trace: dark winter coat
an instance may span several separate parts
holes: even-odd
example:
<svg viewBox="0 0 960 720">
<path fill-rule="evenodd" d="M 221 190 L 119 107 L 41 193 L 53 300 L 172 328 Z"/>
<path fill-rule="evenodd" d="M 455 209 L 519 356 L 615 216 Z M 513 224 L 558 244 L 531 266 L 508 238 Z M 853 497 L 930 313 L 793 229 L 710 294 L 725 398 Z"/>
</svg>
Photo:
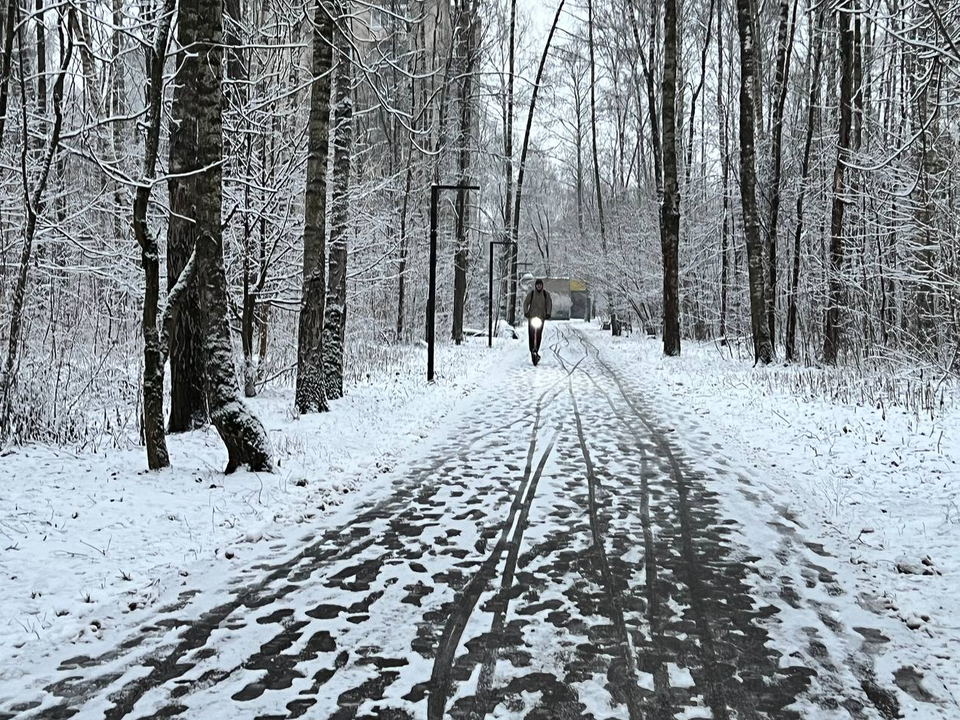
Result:
<svg viewBox="0 0 960 720">
<path fill-rule="evenodd" d="M 552 299 L 549 293 L 545 289 L 538 291 L 534 287 L 527 295 L 523 307 L 525 318 L 537 317 L 543 320 L 548 319 L 552 314 Z"/>
</svg>

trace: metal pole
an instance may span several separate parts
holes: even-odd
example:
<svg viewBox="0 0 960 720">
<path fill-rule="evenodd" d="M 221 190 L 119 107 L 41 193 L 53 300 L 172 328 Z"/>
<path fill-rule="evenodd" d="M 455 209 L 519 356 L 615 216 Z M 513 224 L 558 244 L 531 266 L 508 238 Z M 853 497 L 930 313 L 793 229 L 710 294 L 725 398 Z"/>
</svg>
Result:
<svg viewBox="0 0 960 720">
<path fill-rule="evenodd" d="M 489 272 L 488 295 L 488 348 L 492 348 L 493 313 L 493 281 L 494 277 L 493 266 L 493 258 L 494 240 L 489 243 Z"/>
<path fill-rule="evenodd" d="M 434 359 L 435 353 L 435 312 L 436 290 L 437 244 L 438 200 L 440 188 L 434 184 L 431 188 L 430 223 L 430 252 L 429 285 L 427 307 L 426 330 L 428 351 L 427 362 L 427 382 L 433 382 L 435 365 Z"/>
</svg>

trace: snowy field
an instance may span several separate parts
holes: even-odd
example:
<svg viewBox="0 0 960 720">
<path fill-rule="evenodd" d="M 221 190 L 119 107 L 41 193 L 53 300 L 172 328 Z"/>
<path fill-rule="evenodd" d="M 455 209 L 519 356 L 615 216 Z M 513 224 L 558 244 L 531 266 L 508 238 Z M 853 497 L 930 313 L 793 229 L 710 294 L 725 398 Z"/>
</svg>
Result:
<svg viewBox="0 0 960 720">
<path fill-rule="evenodd" d="M 460 409 L 468 395 L 507 362 L 517 362 L 526 356 L 516 344 L 499 341 L 491 353 L 484 338 L 474 338 L 460 348 L 441 346 L 437 349 L 437 384 L 428 387 L 425 380 L 426 350 L 409 348 L 401 360 L 355 381 L 329 413 L 297 419 L 293 412 L 292 391 L 268 392 L 249 402 L 269 430 L 280 468 L 273 474 L 238 473 L 225 477 L 226 451 L 213 429 L 168 438 L 173 468 L 149 474 L 142 447 L 79 454 L 39 445 L 8 449 L 0 460 L 0 544 L 0 608 L 0 697 L 8 695 L 19 677 L 51 672 L 66 646 L 75 645 L 75 653 L 97 654 L 123 637 L 123 630 L 143 620 L 157 603 L 187 585 L 217 586 L 228 583 L 243 568 L 294 553 L 299 539 L 313 528 L 348 513 L 355 498 L 377 488 L 376 477 L 389 473 L 393 464 L 405 455 L 415 456 L 434 430 L 443 430 L 446 418 Z"/>
<path fill-rule="evenodd" d="M 947 716 L 960 717 L 960 526 L 960 413 L 955 388 L 939 387 L 932 412 L 922 407 L 921 388 L 847 374 L 785 366 L 755 369 L 750 361 L 731 358 L 731 351 L 712 344 L 684 343 L 681 358 L 663 358 L 661 341 L 637 336 L 615 339 L 594 332 L 595 340 L 624 368 L 636 368 L 631 378 L 644 388 L 663 424 L 675 432 L 674 441 L 708 466 L 732 465 L 768 492 L 762 500 L 783 505 L 807 528 L 803 539 L 860 607 L 847 608 L 848 615 L 862 610 L 865 625 L 878 613 L 887 619 L 881 630 L 889 637 L 878 658 L 878 673 L 888 672 L 907 693 L 924 694 L 900 666 L 911 663 L 924 680 L 922 685 L 954 711 Z M 753 506 L 740 498 L 726 497 L 728 513 L 740 520 L 759 547 L 770 547 L 777 534 L 748 518 Z M 884 668 L 883 658 L 897 659 L 899 665 Z"/>
</svg>

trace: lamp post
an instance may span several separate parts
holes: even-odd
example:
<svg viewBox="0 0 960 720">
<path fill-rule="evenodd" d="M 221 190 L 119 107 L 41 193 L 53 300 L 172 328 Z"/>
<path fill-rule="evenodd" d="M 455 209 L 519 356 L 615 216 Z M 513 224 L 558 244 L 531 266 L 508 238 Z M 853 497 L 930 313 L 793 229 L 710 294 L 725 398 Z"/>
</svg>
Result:
<svg viewBox="0 0 960 720">
<path fill-rule="evenodd" d="M 493 250 L 495 245 L 500 246 L 513 246 L 517 244 L 512 241 L 490 241 L 489 246 L 489 271 L 488 294 L 488 347 L 492 347 L 493 315 L 493 281 L 494 275 Z"/>
<path fill-rule="evenodd" d="M 428 349 L 427 360 L 427 382 L 434 382 L 435 332 L 436 286 L 437 247 L 438 204 L 440 192 L 448 190 L 465 191 L 481 189 L 477 185 L 441 184 L 432 184 L 431 189 L 430 222 L 430 254 L 429 287 L 427 304 L 426 335 Z"/>
</svg>

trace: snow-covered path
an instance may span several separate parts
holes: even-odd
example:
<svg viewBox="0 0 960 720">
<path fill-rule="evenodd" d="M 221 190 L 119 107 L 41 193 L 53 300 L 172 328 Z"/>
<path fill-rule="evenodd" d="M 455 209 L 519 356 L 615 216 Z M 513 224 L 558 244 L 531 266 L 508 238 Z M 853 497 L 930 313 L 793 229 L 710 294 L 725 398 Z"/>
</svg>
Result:
<svg viewBox="0 0 960 720">
<path fill-rule="evenodd" d="M 307 540 L 302 553 L 279 563 L 248 568 L 232 587 L 184 596 L 156 613 L 120 646 L 98 657 L 75 657 L 62 661 L 56 680 L 36 690 L 36 704 L 0 705 L 0 718 L 338 718 L 707 718 L 894 718 L 905 712 L 902 692 L 875 676 L 873 658 L 887 641 L 884 628 L 861 621 L 866 615 L 822 559 L 821 550 L 789 509 L 766 498 L 736 471 L 707 473 L 680 450 L 623 368 L 605 356 L 582 327 L 553 324 L 540 366 L 510 365 L 420 462 L 390 476 L 394 485 L 361 505 L 354 517 Z M 941 717 L 931 705 L 912 717 Z"/>
</svg>

